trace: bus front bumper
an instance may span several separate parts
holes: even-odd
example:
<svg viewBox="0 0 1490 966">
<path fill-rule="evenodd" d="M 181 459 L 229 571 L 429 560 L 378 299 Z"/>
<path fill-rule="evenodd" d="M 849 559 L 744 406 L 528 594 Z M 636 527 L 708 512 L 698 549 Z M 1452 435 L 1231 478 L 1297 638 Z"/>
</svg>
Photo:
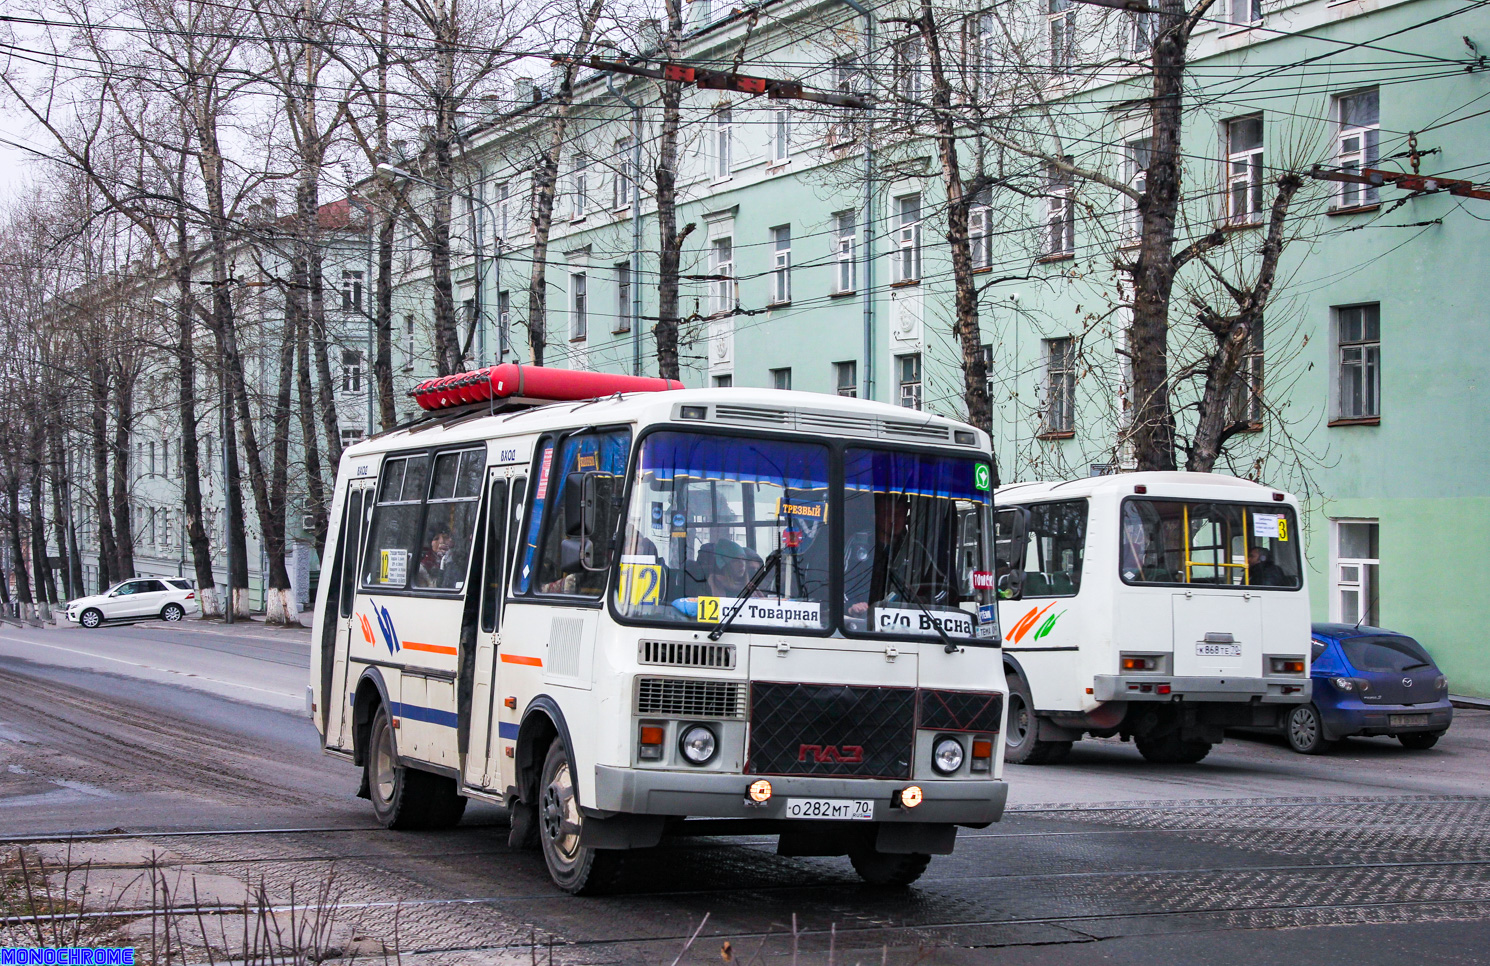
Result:
<svg viewBox="0 0 1490 966">
<path fill-rule="evenodd" d="M 873 821 L 981 826 L 1001 819 L 1009 790 L 1004 780 L 891 780 L 795 776 L 770 776 L 649 770 L 597 765 L 594 810 L 601 814 L 624 814 L 711 818 L 741 818 L 791 821 L 786 814 L 788 799 L 872 800 L 874 804 Z M 898 792 L 911 785 L 920 786 L 924 800 L 914 808 L 891 806 Z M 751 783 L 764 777 L 772 784 L 772 796 L 760 805 L 748 800 L 746 792 Z"/>
<path fill-rule="evenodd" d="M 1095 675 L 1092 697 L 1098 702 L 1121 701 L 1140 701 L 1202 703 L 1226 703 L 1249 702 L 1256 698 L 1262 703 L 1296 704 L 1310 701 L 1313 683 L 1307 678 L 1278 676 L 1252 677 L 1121 675 Z"/>
</svg>

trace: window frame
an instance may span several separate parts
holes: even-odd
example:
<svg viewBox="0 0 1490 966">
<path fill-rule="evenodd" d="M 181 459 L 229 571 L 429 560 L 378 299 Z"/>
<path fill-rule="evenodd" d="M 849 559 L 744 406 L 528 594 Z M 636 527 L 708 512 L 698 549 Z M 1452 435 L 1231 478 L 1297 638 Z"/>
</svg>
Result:
<svg viewBox="0 0 1490 966">
<path fill-rule="evenodd" d="M 1304 590 L 1308 565 L 1303 553 L 1298 509 L 1290 504 L 1274 502 L 1266 503 L 1242 500 L 1209 500 L 1178 495 L 1149 494 L 1145 496 L 1126 496 L 1119 502 L 1115 537 L 1116 553 L 1112 566 L 1121 583 L 1127 587 L 1142 588 L 1160 588 L 1171 592 L 1177 588 L 1202 588 L 1208 592 L 1229 590 L 1251 592 L 1262 590 L 1298 593 Z M 1123 550 L 1123 516 L 1128 503 L 1198 503 L 1241 507 L 1250 512 L 1256 510 L 1272 513 L 1285 513 L 1296 540 L 1300 541 L 1296 555 L 1299 567 L 1297 585 L 1292 587 L 1260 584 L 1220 584 L 1139 580 L 1126 578 L 1122 572 Z M 1251 536 L 1244 533 L 1244 541 L 1249 543 Z"/>
<path fill-rule="evenodd" d="M 920 192 L 912 192 L 894 197 L 895 237 L 895 249 L 893 254 L 894 276 L 891 284 L 909 284 L 919 282 L 923 271 L 922 254 L 922 197 Z M 908 220 L 907 215 L 911 209 L 906 203 L 914 200 L 914 218 Z"/>
<path fill-rule="evenodd" d="M 632 288 L 633 282 L 630 262 L 618 262 L 613 267 L 616 282 L 617 302 L 616 322 L 612 330 L 613 334 L 629 333 L 633 327 L 632 312 Z"/>
<path fill-rule="evenodd" d="M 733 127 L 732 104 L 722 104 L 712 112 L 710 125 L 712 165 L 711 181 L 723 181 L 733 176 Z"/>
<path fill-rule="evenodd" d="M 588 336 L 588 270 L 570 271 L 569 314 L 569 342 L 587 341 Z"/>
<path fill-rule="evenodd" d="M 924 361 L 920 352 L 898 354 L 894 356 L 897 397 L 895 405 L 915 411 L 923 411 L 924 401 Z M 914 380 L 905 379 L 907 363 L 914 366 Z M 905 401 L 909 398 L 914 399 L 914 406 L 906 406 Z M 908 397 L 907 389 L 911 390 Z"/>
<path fill-rule="evenodd" d="M 726 235 L 710 239 L 710 259 L 711 275 L 726 277 L 711 280 L 710 302 L 711 314 L 721 316 L 732 311 L 734 307 L 734 280 L 733 235 Z M 721 253 L 727 254 L 728 259 L 720 258 Z"/>
<path fill-rule="evenodd" d="M 1075 435 L 1075 421 L 1076 339 L 1068 335 L 1042 339 L 1046 360 L 1044 394 L 1041 417 L 1041 436 L 1062 438 Z"/>
<path fill-rule="evenodd" d="M 834 266 L 832 295 L 848 295 L 857 290 L 858 237 L 857 212 L 849 210 L 833 214 L 832 239 Z"/>
<path fill-rule="evenodd" d="M 833 363 L 834 373 L 835 395 L 847 398 L 858 398 L 858 373 L 857 360 L 842 360 Z M 845 373 L 849 376 L 848 382 L 844 382 Z"/>
<path fill-rule="evenodd" d="M 1046 212 L 1043 226 L 1042 255 L 1044 259 L 1060 259 L 1074 257 L 1076 248 L 1074 183 L 1069 173 L 1059 171 L 1054 165 L 1046 164 Z"/>
<path fill-rule="evenodd" d="M 1330 518 L 1330 615 L 1333 622 L 1346 622 L 1341 595 L 1348 588 L 1358 594 L 1357 613 L 1361 626 L 1380 626 L 1373 621 L 1379 620 L 1380 596 L 1376 591 L 1380 581 L 1381 559 L 1381 530 L 1379 518 Z M 1341 525 L 1367 525 L 1375 528 L 1376 557 L 1343 557 L 1340 553 Z M 1345 567 L 1358 567 L 1357 579 L 1348 583 L 1342 579 Z"/>
<path fill-rule="evenodd" d="M 773 388 L 777 390 L 790 391 L 792 388 L 792 367 L 781 367 L 770 370 Z"/>
<path fill-rule="evenodd" d="M 791 159 L 792 115 L 790 108 L 783 106 L 776 106 L 773 110 L 771 121 L 771 165 L 785 164 Z"/>
<path fill-rule="evenodd" d="M 1052 74 L 1058 76 L 1069 76 L 1073 71 L 1076 60 L 1076 47 L 1074 33 L 1074 0 L 1046 0 L 1045 8 L 1047 51 L 1049 58 L 1048 65 Z"/>
<path fill-rule="evenodd" d="M 1021 594 L 1020 599 L 1043 600 L 1052 599 L 1069 599 L 1078 596 L 1085 577 L 1086 550 L 1087 544 L 1092 535 L 1092 496 L 1063 496 L 1062 497 L 994 507 L 995 515 L 1002 510 L 1019 509 L 1030 511 L 1037 507 L 1073 503 L 1082 503 L 1085 511 L 1083 527 L 1080 565 L 1076 571 L 1077 576 L 1073 583 L 1074 589 L 1071 593 Z M 1035 530 L 1029 530 L 1026 537 L 1026 546 L 1021 549 L 1027 558 L 1029 536 L 1035 535 Z M 995 523 L 994 553 L 997 554 L 997 528 Z M 1026 569 L 1029 562 L 1026 558 Z"/>
<path fill-rule="evenodd" d="M 1232 226 L 1247 226 L 1261 224 L 1264 209 L 1263 198 L 1264 163 L 1266 144 L 1266 129 L 1264 112 L 1256 112 L 1223 121 L 1225 223 Z M 1256 120 L 1260 134 L 1256 146 L 1244 148 L 1236 148 L 1233 136 L 1235 126 Z M 1238 211 L 1236 205 L 1239 188 L 1244 193 L 1248 210 Z"/>
<path fill-rule="evenodd" d="M 1360 421 L 1380 423 L 1382 407 L 1382 363 L 1380 302 L 1364 302 L 1331 307 L 1333 332 L 1332 361 L 1332 377 L 1334 384 L 1333 421 L 1348 423 Z M 1375 412 L 1346 413 L 1344 404 L 1346 399 L 1345 354 L 1349 349 L 1360 352 L 1360 361 L 1354 365 L 1362 372 L 1362 395 L 1371 394 Z M 1375 327 L 1375 339 L 1364 338 L 1348 341 L 1344 339 L 1344 312 L 1362 311 L 1362 333 L 1364 337 L 1366 321 L 1374 315 Z"/>
<path fill-rule="evenodd" d="M 1356 173 L 1379 162 L 1380 102 L 1380 87 L 1367 87 L 1336 95 L 1333 99 L 1337 144 L 1336 163 L 1340 171 Z M 1336 192 L 1337 208 L 1345 209 L 1380 204 L 1379 186 L 1347 182 L 1340 182 Z M 1348 101 L 1370 94 L 1376 97 L 1375 121 L 1347 127 L 1345 107 Z M 1354 150 L 1347 151 L 1346 144 L 1350 137 L 1359 137 L 1359 142 Z"/>
<path fill-rule="evenodd" d="M 772 249 L 771 290 L 768 305 L 788 305 L 792 299 L 791 285 L 792 237 L 790 224 L 770 228 Z"/>
</svg>

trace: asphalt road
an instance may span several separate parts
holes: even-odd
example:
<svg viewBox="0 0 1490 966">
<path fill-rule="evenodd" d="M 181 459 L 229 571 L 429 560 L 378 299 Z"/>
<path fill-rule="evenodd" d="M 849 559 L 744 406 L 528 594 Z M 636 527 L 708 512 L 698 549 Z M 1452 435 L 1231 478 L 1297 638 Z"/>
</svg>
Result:
<svg viewBox="0 0 1490 966">
<path fill-rule="evenodd" d="M 334 880 L 336 916 L 349 937 L 399 948 L 402 963 L 534 963 L 672 963 L 707 914 L 708 918 L 682 963 L 718 963 L 727 940 L 735 963 L 1094 963 L 1479 963 L 1490 935 L 1490 712 L 1460 711 L 1450 734 L 1433 751 L 1409 753 L 1388 739 L 1353 740 L 1326 758 L 1304 758 L 1274 739 L 1233 738 L 1196 767 L 1153 766 L 1120 741 L 1084 742 L 1061 767 L 1010 767 L 1011 808 L 1004 822 L 960 837 L 956 855 L 937 859 L 914 889 L 884 892 L 863 888 L 844 859 L 781 859 L 769 839 L 681 840 L 633 858 L 619 894 L 599 899 L 572 899 L 551 888 L 540 855 L 508 850 L 504 814 L 493 806 L 472 806 L 461 828 L 441 833 L 392 833 L 373 828 L 352 767 L 319 754 L 314 730 L 301 714 L 310 635 L 261 627 L 150 624 L 99 630 L 0 630 L 0 840 L 89 832 L 102 837 L 33 846 L 92 863 L 98 887 L 135 880 L 149 856 L 193 878 L 203 904 L 232 903 L 245 877 L 258 881 L 283 904 Z"/>
</svg>

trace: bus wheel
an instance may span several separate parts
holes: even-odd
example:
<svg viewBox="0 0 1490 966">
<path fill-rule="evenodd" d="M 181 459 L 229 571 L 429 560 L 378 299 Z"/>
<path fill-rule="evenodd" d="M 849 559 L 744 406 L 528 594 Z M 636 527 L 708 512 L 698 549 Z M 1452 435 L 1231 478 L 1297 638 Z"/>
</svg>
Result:
<svg viewBox="0 0 1490 966">
<path fill-rule="evenodd" d="M 379 707 L 370 728 L 364 766 L 367 786 L 376 817 L 386 828 L 402 830 L 448 828 L 458 823 L 465 809 L 466 799 L 457 793 L 455 782 L 451 779 L 397 765 L 391 715 L 386 705 Z"/>
<path fill-rule="evenodd" d="M 1059 763 L 1067 757 L 1072 747 L 1072 741 L 1044 741 L 1037 739 L 1039 726 L 1028 684 L 1018 674 L 1008 677 L 1009 690 L 1006 735 L 1006 761 L 1011 763 L 1037 765 Z"/>
<path fill-rule="evenodd" d="M 579 810 L 572 768 L 562 738 L 555 737 L 547 753 L 540 779 L 538 809 L 540 844 L 551 878 L 563 890 L 575 895 L 597 894 L 612 886 L 620 870 L 622 856 L 619 851 L 589 848 L 580 844 L 583 816 Z"/>
<path fill-rule="evenodd" d="M 850 860 L 855 870 L 867 884 L 882 887 L 905 887 L 917 881 L 927 868 L 931 859 L 931 855 L 918 853 L 900 854 L 884 853 L 873 849 L 850 853 Z"/>
<path fill-rule="evenodd" d="M 1200 740 L 1182 739 L 1176 730 L 1156 737 L 1134 736 L 1134 743 L 1144 758 L 1152 763 L 1171 764 L 1192 764 L 1198 762 L 1207 756 L 1212 747 L 1212 743 Z"/>
</svg>

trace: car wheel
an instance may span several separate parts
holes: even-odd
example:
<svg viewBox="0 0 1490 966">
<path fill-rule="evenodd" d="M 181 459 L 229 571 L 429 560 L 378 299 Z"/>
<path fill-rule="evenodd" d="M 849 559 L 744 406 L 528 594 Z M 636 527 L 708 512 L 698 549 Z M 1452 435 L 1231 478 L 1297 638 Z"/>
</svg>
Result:
<svg viewBox="0 0 1490 966">
<path fill-rule="evenodd" d="M 1406 749 L 1415 750 L 1426 750 L 1435 746 L 1438 741 L 1442 736 L 1443 732 L 1416 732 L 1412 733 L 1400 734 L 1396 736 L 1399 741 Z"/>
<path fill-rule="evenodd" d="M 902 887 L 910 885 L 920 878 L 928 866 L 931 859 L 931 855 L 918 853 L 904 854 L 892 854 L 870 849 L 851 853 L 849 857 L 854 869 L 868 885 L 886 887 Z"/>
<path fill-rule="evenodd" d="M 1325 738 L 1322 720 L 1317 708 L 1312 704 L 1305 704 L 1294 708 L 1289 714 L 1286 721 L 1286 733 L 1290 746 L 1297 752 L 1310 755 L 1323 753 L 1329 750 L 1335 743 Z"/>
<path fill-rule="evenodd" d="M 547 753 L 540 778 L 538 809 L 540 845 L 551 877 L 560 888 L 571 894 L 588 895 L 605 891 L 613 885 L 620 871 L 623 855 L 621 851 L 590 848 L 580 844 L 584 818 L 579 809 L 573 769 L 562 739 L 555 737 Z"/>
<path fill-rule="evenodd" d="M 103 621 L 103 615 L 97 608 L 89 608 L 80 615 L 79 622 L 84 628 L 94 629 L 100 626 Z"/>
<path fill-rule="evenodd" d="M 169 622 L 178 622 L 183 619 L 185 612 L 181 605 L 176 603 L 168 603 L 162 610 L 160 616 L 162 620 Z"/>
<path fill-rule="evenodd" d="M 1212 748 L 1212 744 L 1203 740 L 1183 739 L 1178 731 L 1171 731 L 1158 737 L 1134 735 L 1134 743 L 1141 755 L 1150 762 L 1164 764 L 1194 764 L 1204 759 Z"/>
<path fill-rule="evenodd" d="M 1005 761 L 1012 763 L 1036 765 L 1059 763 L 1067 757 L 1072 747 L 1072 741 L 1043 741 L 1038 739 L 1039 720 L 1035 712 L 1029 686 L 1019 675 L 1013 675 L 1008 678 L 1009 687 Z"/>
<path fill-rule="evenodd" d="M 404 830 L 447 828 L 458 823 L 465 809 L 467 799 L 459 795 L 452 779 L 398 766 L 391 716 L 386 706 L 380 706 L 370 728 L 364 759 L 366 784 L 376 817 L 386 828 Z"/>
</svg>

